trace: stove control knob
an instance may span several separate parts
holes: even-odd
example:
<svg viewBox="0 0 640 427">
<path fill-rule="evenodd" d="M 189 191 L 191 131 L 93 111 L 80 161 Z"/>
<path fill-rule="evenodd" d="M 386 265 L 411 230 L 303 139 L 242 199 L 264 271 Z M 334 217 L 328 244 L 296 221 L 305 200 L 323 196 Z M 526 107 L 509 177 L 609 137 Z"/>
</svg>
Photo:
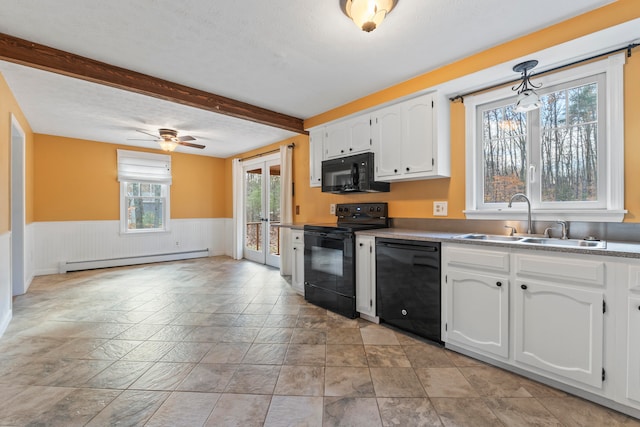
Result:
<svg viewBox="0 0 640 427">
<path fill-rule="evenodd" d="M 380 212 L 381 211 L 381 207 L 377 207 L 377 211 Z"/>
<path fill-rule="evenodd" d="M 404 308 L 401 312 L 403 316 L 406 316 L 408 314 L 406 310 Z"/>
</svg>

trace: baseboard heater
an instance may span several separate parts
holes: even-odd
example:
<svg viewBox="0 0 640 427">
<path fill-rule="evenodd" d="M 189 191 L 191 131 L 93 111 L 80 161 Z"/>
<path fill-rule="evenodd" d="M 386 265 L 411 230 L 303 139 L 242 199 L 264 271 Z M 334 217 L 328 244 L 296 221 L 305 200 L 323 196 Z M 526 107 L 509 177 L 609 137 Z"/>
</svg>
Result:
<svg viewBox="0 0 640 427">
<path fill-rule="evenodd" d="M 59 263 L 59 273 L 64 273 L 68 272 L 122 266 L 136 265 L 150 263 L 172 261 L 200 258 L 209 256 L 209 248 L 206 249 L 167 253 L 115 258 L 97 260 L 77 261 L 65 261 Z"/>
</svg>

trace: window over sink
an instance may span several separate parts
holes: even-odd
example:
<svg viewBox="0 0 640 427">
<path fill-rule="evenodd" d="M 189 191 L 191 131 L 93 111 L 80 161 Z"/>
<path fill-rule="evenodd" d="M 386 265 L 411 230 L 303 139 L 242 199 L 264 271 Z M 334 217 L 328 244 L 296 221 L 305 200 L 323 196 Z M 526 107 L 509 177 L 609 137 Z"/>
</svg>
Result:
<svg viewBox="0 0 640 427">
<path fill-rule="evenodd" d="M 539 109 L 527 112 L 515 112 L 516 94 L 510 86 L 473 96 L 465 97 L 467 134 L 466 139 L 466 217 L 476 219 L 513 219 L 526 209 L 523 203 L 513 203 L 514 211 L 507 208 L 510 197 L 517 193 L 525 193 L 530 200 L 535 219 L 553 220 L 559 217 L 569 220 L 596 221 L 622 221 L 624 214 L 624 191 L 623 80 L 624 53 L 602 60 L 545 76 L 533 77 L 534 83 L 543 85 L 537 91 L 543 104 Z"/>
</svg>

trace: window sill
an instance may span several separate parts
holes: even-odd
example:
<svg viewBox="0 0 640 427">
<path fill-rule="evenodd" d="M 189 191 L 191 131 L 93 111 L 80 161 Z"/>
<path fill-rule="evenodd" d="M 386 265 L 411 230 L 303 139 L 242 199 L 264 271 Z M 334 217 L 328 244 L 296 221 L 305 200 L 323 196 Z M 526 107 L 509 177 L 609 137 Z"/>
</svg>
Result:
<svg viewBox="0 0 640 427">
<path fill-rule="evenodd" d="M 571 211 L 563 210 L 531 210 L 532 220 L 541 221 L 553 221 L 557 220 L 591 222 L 622 222 L 628 210 L 601 210 L 594 209 L 590 210 Z M 494 210 L 465 210 L 464 213 L 467 219 L 488 220 L 527 220 L 527 210 L 503 209 L 496 209 Z"/>
<path fill-rule="evenodd" d="M 170 229 L 161 229 L 163 230 L 157 229 L 158 230 L 153 229 L 155 230 L 146 230 L 124 231 L 120 231 L 120 235 L 123 236 L 148 235 L 151 234 L 166 234 L 170 233 Z"/>
</svg>

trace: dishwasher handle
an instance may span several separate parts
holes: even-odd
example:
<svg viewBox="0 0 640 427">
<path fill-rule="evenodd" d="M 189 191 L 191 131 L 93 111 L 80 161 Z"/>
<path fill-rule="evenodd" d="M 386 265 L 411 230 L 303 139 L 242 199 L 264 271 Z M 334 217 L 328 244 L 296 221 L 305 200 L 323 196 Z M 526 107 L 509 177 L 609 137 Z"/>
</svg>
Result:
<svg viewBox="0 0 640 427">
<path fill-rule="evenodd" d="M 378 246 L 396 249 L 407 250 L 426 252 L 437 252 L 438 248 L 435 246 L 430 246 L 412 245 L 408 244 L 390 243 L 382 242 L 384 243 L 377 243 L 377 247 Z"/>
</svg>

